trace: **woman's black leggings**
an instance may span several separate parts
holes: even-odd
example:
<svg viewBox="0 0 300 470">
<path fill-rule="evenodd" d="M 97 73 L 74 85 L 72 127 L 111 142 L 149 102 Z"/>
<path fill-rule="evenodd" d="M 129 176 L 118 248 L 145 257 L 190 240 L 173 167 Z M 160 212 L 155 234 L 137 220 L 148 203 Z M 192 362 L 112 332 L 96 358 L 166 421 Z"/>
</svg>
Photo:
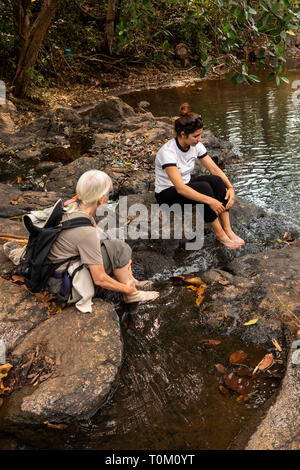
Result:
<svg viewBox="0 0 300 470">
<path fill-rule="evenodd" d="M 219 200 L 225 207 L 228 201 L 224 199 L 226 195 L 226 187 L 223 181 L 219 176 L 211 175 L 204 175 L 191 179 L 187 185 L 198 192 Z M 166 203 L 170 206 L 173 204 L 178 203 L 182 206 L 185 204 L 196 204 L 196 202 L 179 195 L 174 186 L 173 186 L 164 190 L 159 193 L 155 193 L 156 200 L 160 204 Z M 204 204 L 204 221 L 211 223 L 217 218 L 217 214 L 206 204 Z"/>
</svg>

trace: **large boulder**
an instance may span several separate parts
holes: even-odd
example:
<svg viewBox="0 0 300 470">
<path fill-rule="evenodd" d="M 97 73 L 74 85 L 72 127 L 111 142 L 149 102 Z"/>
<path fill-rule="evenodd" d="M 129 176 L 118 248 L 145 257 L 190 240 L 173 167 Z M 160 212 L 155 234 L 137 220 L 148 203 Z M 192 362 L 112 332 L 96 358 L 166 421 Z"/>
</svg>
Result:
<svg viewBox="0 0 300 470">
<path fill-rule="evenodd" d="M 3 339 L 9 353 L 15 347 L 26 334 L 37 326 L 41 322 L 48 318 L 48 314 L 47 310 L 43 305 L 41 301 L 24 288 L 0 277 L 0 321 L 1 339 Z"/>
<path fill-rule="evenodd" d="M 103 129 L 112 130 L 116 130 L 121 128 L 127 118 L 135 115 L 133 108 L 128 105 L 124 102 L 118 97 L 113 96 L 109 96 L 104 99 L 95 107 L 90 111 L 88 118 L 90 127 L 95 128 L 101 127 Z"/>
<path fill-rule="evenodd" d="M 7 218 L 21 215 L 33 210 L 35 210 L 52 206 L 60 197 L 63 192 L 58 193 L 51 191 L 47 192 L 39 191 L 20 191 L 17 187 L 0 183 L 0 218 Z"/>
<path fill-rule="evenodd" d="M 52 368 L 48 373 L 46 379 L 39 382 L 37 386 L 29 385 L 12 393 L 2 411 L 2 424 L 36 423 L 41 424 L 46 421 L 57 423 L 66 423 L 91 417 L 103 404 L 111 390 L 121 364 L 123 348 L 118 317 L 112 306 L 97 298 L 93 307 L 93 312 L 89 314 L 83 314 L 77 311 L 75 307 L 70 307 L 61 314 L 54 315 L 42 322 L 26 335 L 13 350 L 11 354 L 11 362 L 17 364 L 28 359 L 31 353 L 38 348 L 41 362 L 46 359 Z M 24 304 L 19 307 L 24 310 Z"/>
<path fill-rule="evenodd" d="M 265 417 L 247 443 L 246 450 L 300 450 L 300 436 L 299 432 L 300 426 L 300 416 L 299 412 L 300 402 L 300 364 L 296 365 L 292 363 L 292 350 L 289 356 L 287 370 L 281 386 L 280 392 L 274 404 L 269 409 Z"/>
<path fill-rule="evenodd" d="M 201 306 L 201 320 L 205 326 L 209 326 L 223 334 L 233 334 L 239 336 L 242 340 L 257 343 L 271 343 L 274 338 L 282 344 L 286 342 L 285 332 L 282 326 L 283 322 L 291 325 L 291 332 L 294 328 L 293 315 L 300 316 L 300 248 L 296 245 L 240 257 L 227 264 L 225 272 L 213 270 L 204 273 L 203 279 L 211 284 L 209 294 Z M 258 319 L 257 323 L 249 326 L 243 324 L 254 318 Z"/>
</svg>

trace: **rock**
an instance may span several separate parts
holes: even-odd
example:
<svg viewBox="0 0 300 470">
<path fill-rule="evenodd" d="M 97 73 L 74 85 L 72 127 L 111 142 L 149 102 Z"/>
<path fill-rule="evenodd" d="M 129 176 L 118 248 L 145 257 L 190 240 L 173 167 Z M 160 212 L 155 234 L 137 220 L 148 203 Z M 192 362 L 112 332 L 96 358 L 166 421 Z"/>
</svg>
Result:
<svg viewBox="0 0 300 470">
<path fill-rule="evenodd" d="M 300 437 L 299 433 L 300 423 L 299 407 L 300 387 L 300 366 L 292 367 L 290 354 L 289 356 L 287 370 L 284 377 L 279 394 L 275 403 L 269 409 L 265 417 L 249 440 L 245 450 L 300 450 Z"/>
<path fill-rule="evenodd" d="M 6 114 L 2 114 L 1 116 L 0 114 L 0 138 L 2 141 L 2 137 L 1 134 L 10 134 L 14 132 L 15 130 L 15 125 L 10 115 Z"/>
<path fill-rule="evenodd" d="M 111 142 L 116 136 L 116 134 L 114 133 L 104 133 L 100 134 L 94 134 L 95 143 L 94 144 L 94 148 L 102 148 L 109 147 L 111 143 Z"/>
<path fill-rule="evenodd" d="M 181 61 L 183 66 L 185 66 L 189 65 L 190 61 L 189 60 L 190 55 L 190 51 L 187 45 L 183 43 L 180 43 L 176 45 L 175 52 L 177 56 Z"/>
<path fill-rule="evenodd" d="M 300 248 L 296 246 L 287 246 L 279 250 L 272 250 L 254 255 L 248 255 L 237 258 L 226 266 L 232 276 L 230 285 L 219 285 L 211 286 L 211 299 L 203 302 L 201 309 L 201 318 L 205 326 L 213 327 L 222 334 L 230 332 L 245 341 L 256 343 L 271 343 L 274 337 L 279 343 L 284 344 L 281 316 L 284 312 L 286 322 L 290 316 L 300 313 L 300 286 L 298 280 L 300 276 Z M 245 327 L 244 323 L 254 318 L 258 318 L 258 323 Z"/>
<path fill-rule="evenodd" d="M 145 108 L 148 108 L 150 105 L 150 103 L 146 101 L 140 101 L 138 104 L 138 109 L 141 111 L 145 111 Z"/>
<path fill-rule="evenodd" d="M 13 392 L 5 408 L 2 420 L 5 425 L 9 424 L 34 423 L 41 424 L 47 421 L 57 423 L 67 423 L 77 420 L 87 419 L 94 415 L 104 403 L 110 393 L 121 364 L 123 348 L 118 317 L 112 306 L 96 298 L 93 308 L 93 312 L 89 314 L 82 314 L 73 307 L 47 319 L 34 328 L 18 345 L 12 352 L 13 360 L 17 362 L 40 344 L 41 349 L 54 363 L 52 375 L 35 387 L 31 385 L 23 389 Z"/>
<path fill-rule="evenodd" d="M 54 111 L 53 110 L 53 115 L 54 119 L 65 124 L 67 123 L 71 123 L 73 127 L 74 126 L 78 126 L 81 122 L 81 117 L 79 113 L 76 110 L 69 106 L 65 106 L 63 107 L 56 107 Z"/>
<path fill-rule="evenodd" d="M 0 277 L 0 323 L 1 337 L 4 341 L 7 348 L 7 352 L 11 352 L 20 342 L 23 337 L 40 323 L 48 318 L 48 314 L 47 310 L 43 305 L 41 301 L 24 288 Z"/>
<path fill-rule="evenodd" d="M 64 197 L 71 197 L 75 195 L 76 184 L 80 176 L 86 171 L 93 169 L 101 169 L 102 167 L 100 158 L 81 157 L 76 160 L 62 167 L 52 170 L 48 176 L 47 188 L 49 191 L 53 191 L 58 192 L 64 195 Z"/>
<path fill-rule="evenodd" d="M 94 108 L 90 111 L 89 116 L 89 125 L 93 128 L 101 127 L 108 130 L 121 128 L 127 118 L 135 115 L 133 108 L 123 102 L 120 98 L 113 96 L 109 96 L 103 100 Z"/>
<path fill-rule="evenodd" d="M 40 208 L 50 207 L 61 197 L 61 193 L 36 191 L 21 191 L 14 187 L 0 183 L 0 218 L 2 217 L 7 218 L 24 214 L 32 210 L 36 210 Z"/>
</svg>

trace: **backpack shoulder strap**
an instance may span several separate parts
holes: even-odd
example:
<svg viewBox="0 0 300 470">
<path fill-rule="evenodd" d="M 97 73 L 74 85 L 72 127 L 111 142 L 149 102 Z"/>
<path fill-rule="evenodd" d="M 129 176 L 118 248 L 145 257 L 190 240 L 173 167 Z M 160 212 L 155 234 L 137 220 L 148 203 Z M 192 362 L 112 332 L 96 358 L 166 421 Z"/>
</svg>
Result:
<svg viewBox="0 0 300 470">
<path fill-rule="evenodd" d="M 89 226 L 94 227 L 94 226 L 91 220 L 85 217 L 79 217 L 72 219 L 62 222 L 61 227 L 62 230 L 80 227 L 87 226 Z"/>
</svg>

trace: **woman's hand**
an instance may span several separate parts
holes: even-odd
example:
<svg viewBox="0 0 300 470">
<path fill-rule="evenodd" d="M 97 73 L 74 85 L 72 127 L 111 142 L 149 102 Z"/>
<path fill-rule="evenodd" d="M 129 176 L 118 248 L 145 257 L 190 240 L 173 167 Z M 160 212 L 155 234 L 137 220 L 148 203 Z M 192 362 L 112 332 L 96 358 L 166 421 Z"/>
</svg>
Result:
<svg viewBox="0 0 300 470">
<path fill-rule="evenodd" d="M 223 205 L 219 200 L 212 198 L 211 197 L 211 202 L 208 203 L 209 207 L 218 215 L 219 215 L 225 211 L 225 207 Z"/>
<path fill-rule="evenodd" d="M 131 295 L 137 292 L 137 290 L 135 284 L 133 280 L 131 280 L 126 283 L 127 287 L 126 291 L 124 293 L 128 295 Z"/>
<path fill-rule="evenodd" d="M 228 201 L 226 205 L 226 209 L 230 209 L 233 206 L 235 198 L 235 191 L 233 187 L 229 187 L 231 188 L 227 188 L 225 199 L 225 200 L 229 200 Z"/>
</svg>

